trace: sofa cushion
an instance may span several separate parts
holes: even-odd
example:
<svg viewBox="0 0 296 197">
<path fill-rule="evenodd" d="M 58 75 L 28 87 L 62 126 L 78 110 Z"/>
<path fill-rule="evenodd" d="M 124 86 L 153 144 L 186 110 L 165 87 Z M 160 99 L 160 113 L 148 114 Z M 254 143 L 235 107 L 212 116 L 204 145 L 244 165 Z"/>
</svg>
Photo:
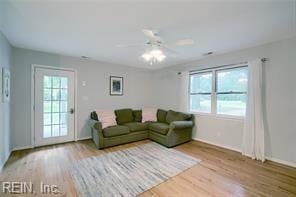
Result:
<svg viewBox="0 0 296 197">
<path fill-rule="evenodd" d="M 116 120 L 118 125 L 123 125 L 124 123 L 133 122 L 134 119 L 132 109 L 118 109 L 120 110 L 116 110 L 114 111 L 116 116 Z"/>
<path fill-rule="evenodd" d="M 167 110 L 166 112 L 166 110 L 158 109 L 157 112 L 157 121 L 159 122 L 166 123 Z"/>
<path fill-rule="evenodd" d="M 130 123 L 125 123 L 124 126 L 128 127 L 131 132 L 141 131 L 146 130 L 148 129 L 148 125 L 145 123 L 136 122 L 132 122 Z"/>
<path fill-rule="evenodd" d="M 191 115 L 190 114 L 186 114 L 184 113 L 178 112 L 171 110 L 170 109 L 167 113 L 166 120 L 167 123 L 169 124 L 174 121 L 185 121 L 190 119 L 191 117 Z"/>
<path fill-rule="evenodd" d="M 133 115 L 135 123 L 136 122 L 142 122 L 142 110 L 133 110 Z"/>
<path fill-rule="evenodd" d="M 120 125 L 115 125 L 117 126 L 111 126 L 104 129 L 103 130 L 104 137 L 111 137 L 127 134 L 130 132 L 128 127 Z"/>
<path fill-rule="evenodd" d="M 149 129 L 155 132 L 159 133 L 163 135 L 166 135 L 169 130 L 169 125 L 165 123 L 155 122 L 157 123 L 150 123 L 149 125 Z"/>
</svg>

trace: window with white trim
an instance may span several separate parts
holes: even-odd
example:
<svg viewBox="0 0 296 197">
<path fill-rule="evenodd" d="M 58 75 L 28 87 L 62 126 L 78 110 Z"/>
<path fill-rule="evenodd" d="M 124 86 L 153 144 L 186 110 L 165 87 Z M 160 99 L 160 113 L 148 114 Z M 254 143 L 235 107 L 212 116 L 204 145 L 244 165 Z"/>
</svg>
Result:
<svg viewBox="0 0 296 197">
<path fill-rule="evenodd" d="M 212 72 L 204 72 L 202 73 L 198 73 L 190 76 L 190 110 L 193 111 L 210 113 L 211 111 L 212 88 Z"/>
<path fill-rule="evenodd" d="M 233 67 L 205 70 L 207 71 L 194 72 L 190 74 L 189 102 L 189 107 L 191 112 L 198 112 L 207 113 L 228 115 L 237 116 L 244 116 L 246 111 L 247 86 L 248 82 L 248 70 L 247 66 L 237 66 Z"/>
</svg>

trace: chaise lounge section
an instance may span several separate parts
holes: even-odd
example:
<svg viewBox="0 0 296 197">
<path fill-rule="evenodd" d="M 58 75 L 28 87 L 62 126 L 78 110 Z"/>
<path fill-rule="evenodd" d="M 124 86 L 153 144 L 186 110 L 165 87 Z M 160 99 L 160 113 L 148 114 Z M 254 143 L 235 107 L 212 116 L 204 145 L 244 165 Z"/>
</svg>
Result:
<svg viewBox="0 0 296 197">
<path fill-rule="evenodd" d="M 171 147 L 190 141 L 192 137 L 192 129 L 194 125 L 194 115 L 178 112 L 171 110 L 165 111 L 167 110 L 158 109 L 156 114 L 157 118 L 157 121 L 152 121 L 142 122 L 142 110 L 123 109 L 119 109 L 114 111 L 116 118 L 117 125 L 110 126 L 102 129 L 102 123 L 101 123 L 97 114 L 95 111 L 91 113 L 91 118 L 90 123 L 92 131 L 92 136 L 93 140 L 98 148 L 100 149 L 113 146 L 122 144 L 146 139 L 150 139 L 163 145 L 167 147 Z"/>
</svg>

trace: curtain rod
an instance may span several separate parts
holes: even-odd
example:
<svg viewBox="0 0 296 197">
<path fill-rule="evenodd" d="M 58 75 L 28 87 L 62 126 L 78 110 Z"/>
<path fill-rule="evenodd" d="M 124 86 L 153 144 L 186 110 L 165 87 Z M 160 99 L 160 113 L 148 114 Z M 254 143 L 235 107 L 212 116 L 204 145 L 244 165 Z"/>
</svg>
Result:
<svg viewBox="0 0 296 197">
<path fill-rule="evenodd" d="M 248 62 L 249 61 L 245 61 L 243 62 L 234 63 L 230 64 L 224 65 L 214 67 L 204 68 L 192 70 L 188 71 L 190 72 L 194 72 L 206 70 L 213 69 L 221 68 L 225 67 L 238 65 L 243 64 L 247 64 Z M 264 62 L 268 61 L 268 58 L 261 58 L 261 61 Z"/>
</svg>

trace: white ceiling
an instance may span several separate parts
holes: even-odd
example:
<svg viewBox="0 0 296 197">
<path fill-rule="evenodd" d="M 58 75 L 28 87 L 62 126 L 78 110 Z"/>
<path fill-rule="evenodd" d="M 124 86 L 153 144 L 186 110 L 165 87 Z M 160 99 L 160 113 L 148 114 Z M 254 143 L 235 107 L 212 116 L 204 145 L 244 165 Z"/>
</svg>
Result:
<svg viewBox="0 0 296 197">
<path fill-rule="evenodd" d="M 4 5 L 4 19 L 1 29 L 13 46 L 73 56 L 87 56 L 96 60 L 146 68 L 159 68 L 200 58 L 201 54 L 211 51 L 215 53 L 222 53 L 262 44 L 282 39 L 296 35 L 296 7 L 295 0 L 234 0 L 174 1 L 154 0 L 150 1 L 140 0 L 136 1 L 132 0 L 128 1 L 74 0 L 7 0 Z M 170 56 L 161 64 L 151 66 L 139 57 L 146 49 L 142 47 L 116 48 L 116 44 L 127 44 L 144 43 L 146 38 L 140 30 L 144 28 L 158 29 L 165 41 L 170 42 L 180 39 L 191 38 L 195 40 L 195 46 L 179 46 L 174 48 L 178 53 L 177 57 Z"/>
</svg>

